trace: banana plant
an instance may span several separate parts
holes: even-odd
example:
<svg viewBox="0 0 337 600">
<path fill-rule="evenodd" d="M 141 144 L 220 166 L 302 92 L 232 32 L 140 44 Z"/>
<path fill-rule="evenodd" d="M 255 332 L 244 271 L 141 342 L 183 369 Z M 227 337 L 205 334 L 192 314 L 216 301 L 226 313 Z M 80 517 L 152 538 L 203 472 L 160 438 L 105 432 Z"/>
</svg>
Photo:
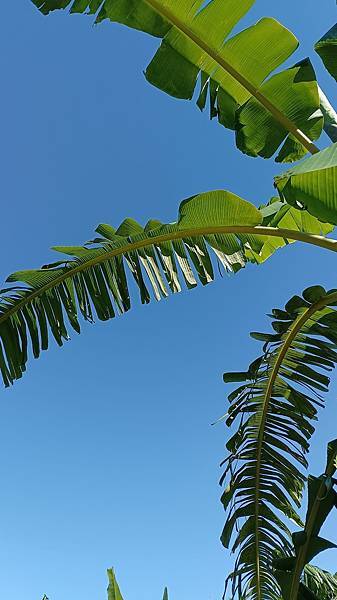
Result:
<svg viewBox="0 0 337 600">
<path fill-rule="evenodd" d="M 0 295 L 0 369 L 6 387 L 22 376 L 31 352 L 37 358 L 52 336 L 60 346 L 69 336 L 68 329 L 80 332 L 79 316 L 88 321 L 107 320 L 131 308 L 130 276 L 135 280 L 143 305 L 199 283 L 206 285 L 214 279 L 216 261 L 227 271 L 235 273 L 250 263 L 258 264 L 269 258 L 278 248 L 298 240 L 336 253 L 337 241 L 327 237 L 337 223 L 337 143 L 320 152 L 314 143 L 324 127 L 329 134 L 335 117 L 321 94 L 309 59 L 274 74 L 299 46 L 294 35 L 274 19 L 265 19 L 231 37 L 231 31 L 252 6 L 255 0 L 211 0 L 206 4 L 200 0 L 32 0 L 43 14 L 68 7 L 70 12 L 95 14 L 97 24 L 106 18 L 143 31 L 162 39 L 161 45 L 145 72 L 148 82 L 180 99 L 192 99 L 199 80 L 198 106 L 202 109 L 209 103 L 210 113 L 224 126 L 235 131 L 237 147 L 246 154 L 268 158 L 277 153 L 277 162 L 294 162 L 309 153 L 313 155 L 274 179 L 279 196 L 258 208 L 230 192 L 218 190 L 191 197 L 181 203 L 177 221 L 168 225 L 152 219 L 144 227 L 128 218 L 116 229 L 103 223 L 96 228 L 98 236 L 82 246 L 56 246 L 63 258 L 38 269 L 12 273 Z M 337 292 L 316 285 L 293 297 L 282 310 L 272 311 L 274 333 L 252 335 L 264 343 L 262 353 L 245 372 L 224 374 L 226 383 L 240 382 L 240 386 L 229 395 L 230 407 L 225 419 L 230 428 L 237 422 L 237 430 L 229 440 L 221 483 L 228 482 L 221 500 L 228 514 L 221 538 L 237 555 L 233 572 L 227 577 L 227 589 L 231 588 L 231 597 L 241 600 L 289 600 L 336 598 L 336 577 L 309 564 L 319 551 L 334 546 L 319 536 L 321 525 L 336 503 L 334 472 L 336 468 L 336 442 L 329 444 L 327 468 L 322 478 L 308 478 L 309 506 L 304 526 L 298 514 L 306 481 L 307 455 L 319 410 L 324 404 L 329 382 L 327 374 L 337 363 Z M 336 32 L 335 27 L 315 45 L 329 72 L 336 78 Z M 123 600 L 113 572 L 109 571 L 108 600 Z M 289 520 L 304 530 L 292 535 Z"/>
</svg>

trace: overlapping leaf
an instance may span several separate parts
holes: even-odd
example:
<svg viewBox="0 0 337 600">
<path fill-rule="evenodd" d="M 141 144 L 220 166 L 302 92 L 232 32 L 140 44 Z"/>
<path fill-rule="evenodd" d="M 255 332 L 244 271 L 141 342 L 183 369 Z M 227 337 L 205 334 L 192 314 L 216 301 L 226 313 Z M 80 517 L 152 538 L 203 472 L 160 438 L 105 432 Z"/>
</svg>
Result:
<svg viewBox="0 0 337 600">
<path fill-rule="evenodd" d="M 323 223 L 306 211 L 297 209 L 275 197 L 265 206 L 263 205 L 259 207 L 263 217 L 263 225 L 274 228 L 303 232 L 309 232 L 314 235 L 320 236 L 324 236 L 333 231 L 334 226 L 328 223 Z M 246 250 L 246 256 L 259 263 L 263 262 L 267 259 L 279 248 L 291 243 L 294 240 L 289 240 L 278 237 L 269 236 L 265 238 L 263 243 L 257 252 Z"/>
<path fill-rule="evenodd" d="M 298 42 L 294 35 L 273 18 L 265 18 L 228 39 L 232 30 L 253 5 L 255 0 L 211 0 L 206 3 L 200 0 L 32 0 L 42 13 L 47 14 L 52 10 L 69 7 L 71 12 L 96 14 L 96 22 L 109 19 L 146 32 L 163 39 L 161 46 L 146 70 L 146 77 L 150 83 L 173 96 L 184 99 L 192 99 L 199 79 L 200 91 L 197 101 L 199 108 L 204 109 L 208 97 L 211 116 L 217 116 L 221 124 L 237 132 L 237 145 L 244 152 L 253 156 L 271 157 L 285 141 L 277 160 L 290 162 L 303 156 L 308 150 L 314 152 L 316 148 L 309 142 L 318 138 L 322 130 L 323 123 L 315 75 L 310 62 L 306 60 L 277 74 L 271 75 L 297 48 Z"/>
<path fill-rule="evenodd" d="M 281 198 L 290 204 L 299 208 L 303 208 L 323 222 L 337 224 L 337 142 L 313 156 L 303 161 L 298 165 L 275 178 L 275 183 Z"/>
<path fill-rule="evenodd" d="M 226 445 L 230 453 L 225 462 L 226 467 L 222 480 L 230 479 L 221 500 L 228 514 L 221 541 L 227 548 L 234 534 L 232 549 L 238 553 L 233 574 L 230 578 L 233 598 L 239 598 L 279 600 L 280 592 L 271 567 L 276 553 L 291 557 L 291 545 L 288 524 L 281 519 L 281 515 L 301 525 L 295 508 L 300 506 L 305 477 L 303 470 L 308 465 L 305 457 L 314 428 L 312 422 L 316 417 L 317 407 L 323 405 L 323 394 L 328 390 L 329 378 L 325 372 L 333 369 L 337 360 L 337 312 L 333 305 L 337 300 L 337 291 L 328 293 L 319 286 L 306 289 L 301 297 L 297 295 L 287 303 L 284 310 L 272 310 L 274 334 L 251 334 L 265 343 L 263 355 L 252 363 L 246 373 L 225 373 L 225 382 L 241 382 L 241 386 L 229 395 L 230 406 L 226 422 L 229 427 L 238 422 L 238 429 Z"/>
</svg>

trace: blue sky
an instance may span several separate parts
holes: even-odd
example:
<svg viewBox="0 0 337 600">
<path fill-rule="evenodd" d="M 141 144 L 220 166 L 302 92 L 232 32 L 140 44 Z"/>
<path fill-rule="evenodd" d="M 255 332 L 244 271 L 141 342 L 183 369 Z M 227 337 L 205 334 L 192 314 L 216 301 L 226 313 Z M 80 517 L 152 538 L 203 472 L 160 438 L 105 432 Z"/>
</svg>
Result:
<svg viewBox="0 0 337 600">
<path fill-rule="evenodd" d="M 259 345 L 248 337 L 249 331 L 267 327 L 266 313 L 313 283 L 336 288 L 334 258 L 324 251 L 292 245 L 261 267 L 251 267 L 237 275 L 143 308 L 136 300 L 129 315 L 104 324 L 88 325 L 61 350 L 54 347 L 30 365 L 24 379 L 2 394 L 0 409 L 0 565 L 0 598 L 38 600 L 46 593 L 53 600 L 105 598 L 106 568 L 114 564 L 126 600 L 160 600 L 164 584 L 169 586 L 171 600 L 217 600 L 231 561 L 218 540 L 224 520 L 218 483 L 227 430 L 209 425 L 226 410 L 226 388 L 221 380 L 224 370 L 242 369 L 259 353 Z M 234 147 L 232 134 L 199 113 L 193 103 L 174 100 L 149 85 L 142 74 L 158 43 L 147 36 L 107 22 L 93 29 L 90 17 L 56 14 L 44 19 L 28 0 L 4 3 L 0 25 L 1 121 L 1 195 L 2 199 L 1 280 L 14 270 L 38 266 L 51 259 L 50 245 L 79 244 L 89 239 L 100 221 L 118 225 L 127 215 L 145 223 L 150 218 L 174 221 L 180 200 L 195 193 L 218 188 L 229 189 L 258 205 L 273 195 L 272 176 L 282 170 L 275 163 L 243 157 Z M 324 2 L 324 12 L 317 1 L 272 3 L 258 0 L 245 24 L 265 15 L 276 16 L 303 40 L 296 59 L 311 55 L 319 70 L 322 86 L 336 105 L 337 89 L 312 52 L 312 44 L 336 21 L 335 1 Z M 312 471 L 321 472 L 326 441 L 335 436 L 337 385 L 333 386 L 313 444 Z M 337 555 L 330 552 L 320 563 L 336 571 Z M 332 519 L 329 525 L 329 535 L 337 529 Z"/>
</svg>

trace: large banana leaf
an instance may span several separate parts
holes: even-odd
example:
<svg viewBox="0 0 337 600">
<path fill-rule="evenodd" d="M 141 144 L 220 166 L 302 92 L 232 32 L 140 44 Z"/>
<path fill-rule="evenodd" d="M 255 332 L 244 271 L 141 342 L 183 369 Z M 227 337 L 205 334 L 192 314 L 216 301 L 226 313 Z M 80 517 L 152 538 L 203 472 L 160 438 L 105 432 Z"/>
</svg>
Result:
<svg viewBox="0 0 337 600">
<path fill-rule="evenodd" d="M 313 156 L 303 161 L 283 174 L 275 178 L 275 184 L 282 199 L 294 206 L 304 209 L 322 221 L 337 224 L 337 142 Z"/>
<path fill-rule="evenodd" d="M 200 91 L 197 103 L 200 108 L 204 108 L 208 97 L 212 116 L 217 116 L 221 124 L 236 131 L 237 146 L 244 152 L 252 156 L 271 157 L 284 142 L 277 159 L 284 162 L 297 160 L 308 151 L 314 153 L 318 149 L 311 143 L 321 135 L 323 122 L 314 71 L 308 59 L 276 74 L 271 75 L 297 49 L 298 41 L 291 32 L 274 19 L 266 18 L 228 39 L 232 30 L 253 5 L 255 0 L 211 0 L 206 3 L 201 0 L 72 0 L 32 0 L 44 15 L 53 10 L 70 7 L 70 12 L 96 14 L 96 22 L 109 19 L 146 32 L 163 39 L 161 46 L 146 70 L 146 77 L 153 85 L 178 98 L 189 99 L 193 97 L 198 79 L 200 80 Z"/>
<path fill-rule="evenodd" d="M 102 236 L 84 246 L 61 246 L 54 249 L 65 255 L 58 261 L 38 269 L 13 273 L 7 280 L 11 284 L 21 282 L 26 285 L 15 285 L 0 292 L 0 367 L 6 387 L 22 376 L 31 350 L 34 357 L 39 357 L 41 350 L 47 350 L 51 335 L 60 346 L 69 338 L 69 327 L 80 333 L 79 313 L 86 320 L 91 322 L 96 318 L 106 320 L 128 311 L 132 305 L 127 272 L 132 277 L 139 291 L 141 303 L 149 303 L 152 297 L 159 299 L 180 291 L 184 282 L 187 288 L 194 288 L 199 280 L 204 286 L 213 280 L 215 271 L 210 251 L 225 271 L 235 272 L 241 269 L 247 261 L 255 262 L 264 259 L 274 251 L 271 239 L 280 238 L 282 246 L 295 239 L 337 251 L 337 242 L 305 231 L 301 219 L 296 219 L 297 209 L 286 208 L 290 217 L 288 229 L 264 226 L 264 219 L 271 219 L 250 203 L 229 192 L 217 191 L 195 196 L 181 203 L 177 222 L 165 225 L 151 219 L 144 228 L 132 219 L 126 219 L 117 230 L 108 225 L 100 225 L 96 231 Z M 313 233 L 318 233 L 317 224 L 312 220 Z M 275 205 L 268 209 L 275 213 Z M 268 252 L 262 249 L 268 245 Z M 263 251 L 266 256 L 258 256 Z"/>
<path fill-rule="evenodd" d="M 337 23 L 315 44 L 315 49 L 321 58 L 326 68 L 335 80 L 337 80 Z"/>
<path fill-rule="evenodd" d="M 223 506 L 229 511 L 222 535 L 222 543 L 228 547 L 236 530 L 232 550 L 238 552 L 233 573 L 230 577 L 233 597 L 241 598 L 279 600 L 280 592 L 272 567 L 275 553 L 290 557 L 292 548 L 288 526 L 279 516 L 283 515 L 301 526 L 301 522 L 296 510 L 301 504 L 302 492 L 306 478 L 302 470 L 307 468 L 306 454 L 309 448 L 309 442 L 314 429 L 312 421 L 316 419 L 317 407 L 323 405 L 323 395 L 328 389 L 329 379 L 325 372 L 333 369 L 337 361 L 337 312 L 334 306 L 337 301 L 337 291 L 326 292 L 321 286 L 315 286 L 304 291 L 302 296 L 296 296 L 287 303 L 284 310 L 272 310 L 274 334 L 251 334 L 265 343 L 262 355 L 251 364 L 246 373 L 225 373 L 224 382 L 241 382 L 241 386 L 229 395 L 230 406 L 226 421 L 229 427 L 238 422 L 238 428 L 226 445 L 230 453 L 225 462 L 226 467 L 221 483 L 229 477 L 229 481 L 222 497 Z"/>
</svg>

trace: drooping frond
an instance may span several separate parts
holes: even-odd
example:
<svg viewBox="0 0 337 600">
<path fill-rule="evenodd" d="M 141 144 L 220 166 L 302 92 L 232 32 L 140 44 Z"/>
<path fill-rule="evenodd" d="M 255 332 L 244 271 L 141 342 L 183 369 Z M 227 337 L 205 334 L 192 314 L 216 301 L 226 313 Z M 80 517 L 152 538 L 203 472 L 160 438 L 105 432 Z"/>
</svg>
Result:
<svg viewBox="0 0 337 600">
<path fill-rule="evenodd" d="M 283 143 L 277 159 L 282 162 L 291 162 L 300 158 L 307 152 L 316 153 L 317 149 L 312 142 L 320 136 L 323 124 L 318 91 L 314 72 L 310 61 L 306 60 L 278 73 L 273 74 L 296 49 L 298 45 L 296 37 L 275 19 L 265 18 L 228 39 L 232 30 L 252 7 L 254 0 L 213 0 L 207 1 L 195 0 L 32 0 L 44 15 L 53 10 L 69 7 L 72 13 L 87 13 L 96 15 L 96 22 L 109 19 L 146 32 L 163 39 L 162 44 L 146 70 L 146 77 L 150 83 L 173 96 L 184 99 L 192 99 L 199 79 L 200 89 L 197 101 L 199 108 L 204 109 L 208 98 L 211 116 L 216 116 L 221 124 L 236 131 L 236 144 L 244 152 L 253 156 L 271 157 Z"/>
<path fill-rule="evenodd" d="M 337 242 L 305 231 L 305 223 L 295 215 L 300 211 L 286 206 L 288 229 L 263 226 L 271 219 L 270 212 L 277 218 L 279 208 L 276 203 L 259 211 L 255 206 L 228 192 L 218 191 L 198 195 L 181 203 L 178 222 L 165 225 L 151 219 L 144 228 L 131 219 L 126 219 L 117 230 L 107 225 L 100 225 L 97 230 L 101 237 L 86 246 L 56 247 L 58 251 L 67 256 L 40 269 L 16 272 L 7 279 L 9 283 L 21 282 L 26 285 L 16 285 L 0 291 L 0 366 L 5 386 L 22 376 L 26 366 L 30 344 L 34 358 L 48 348 L 50 335 L 60 346 L 69 338 L 68 329 L 80 332 L 79 313 L 86 320 L 92 322 L 95 318 L 106 320 L 128 311 L 131 306 L 129 275 L 133 279 L 139 291 L 141 303 L 148 304 L 153 296 L 158 300 L 181 290 L 184 284 L 188 289 L 196 286 L 199 280 L 204 286 L 213 280 L 216 272 L 211 253 L 226 271 L 236 272 L 244 266 L 247 260 L 257 262 L 266 258 L 272 253 L 272 240 L 278 238 L 281 246 L 296 238 L 337 252 Z M 317 223 L 312 219 L 307 223 L 317 235 Z M 320 227 L 320 234 L 326 233 L 330 228 Z"/>
<path fill-rule="evenodd" d="M 333 369 L 337 360 L 337 312 L 333 304 L 337 302 L 337 291 L 327 292 L 318 285 L 304 291 L 302 296 L 296 296 L 287 303 L 284 310 L 272 310 L 274 334 L 251 334 L 257 339 L 265 342 L 263 354 L 251 364 L 247 372 L 224 374 L 225 382 L 242 382 L 239 388 L 229 395 L 230 406 L 226 421 L 228 426 L 238 423 L 237 431 L 226 444 L 230 453 L 225 462 L 226 467 L 221 482 L 229 480 L 222 497 L 223 504 L 228 513 L 227 519 L 222 535 L 222 542 L 227 548 L 234 534 L 232 548 L 237 554 L 234 573 L 230 578 L 233 598 L 260 600 L 279 600 L 280 593 L 272 568 L 275 553 L 290 557 L 292 548 L 289 529 L 284 517 L 302 526 L 295 508 L 300 506 L 303 488 L 306 478 L 302 470 L 307 468 L 306 454 L 309 448 L 309 441 L 314 430 L 312 422 L 316 418 L 317 406 L 323 406 L 323 395 L 328 389 L 329 379 L 325 372 Z"/>
</svg>

